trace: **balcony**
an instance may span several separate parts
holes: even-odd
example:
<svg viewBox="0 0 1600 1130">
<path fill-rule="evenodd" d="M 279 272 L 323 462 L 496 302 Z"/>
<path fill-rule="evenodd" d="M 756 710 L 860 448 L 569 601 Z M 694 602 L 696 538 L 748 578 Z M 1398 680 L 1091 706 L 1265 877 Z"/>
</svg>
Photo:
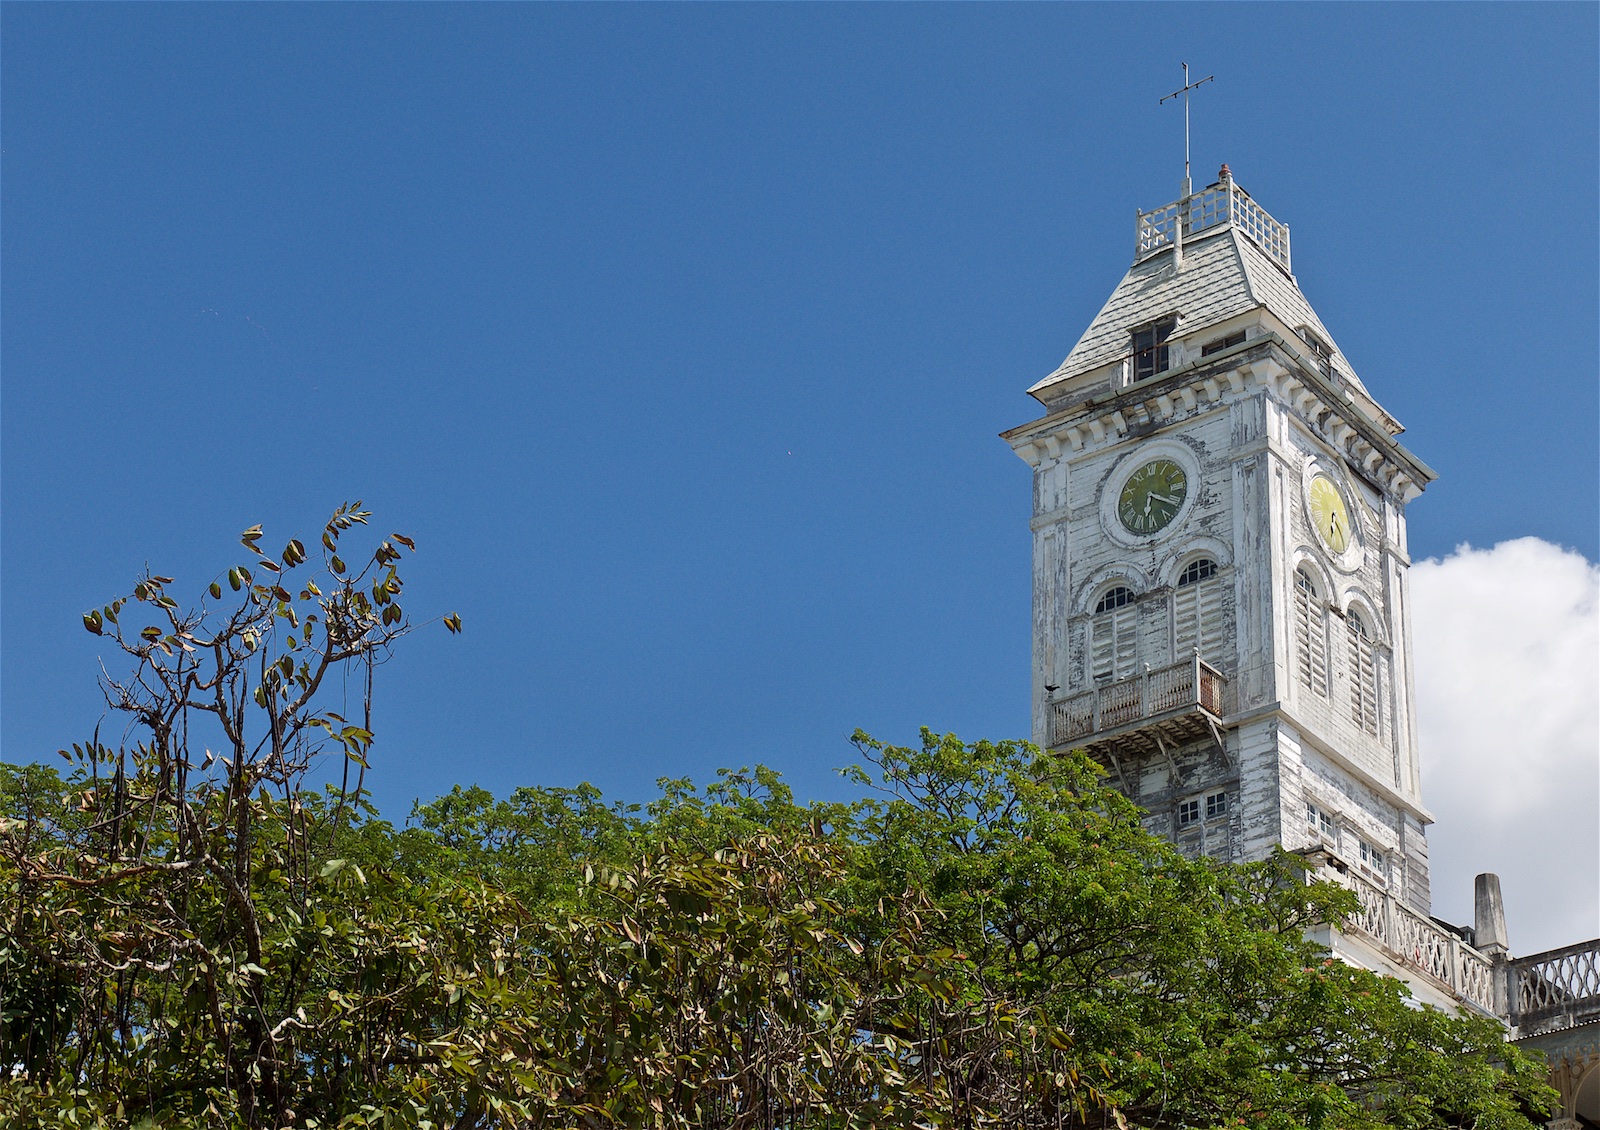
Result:
<svg viewBox="0 0 1600 1130">
<path fill-rule="evenodd" d="M 1051 704 L 1051 748 L 1083 748 L 1093 755 L 1098 747 L 1114 744 L 1118 751 L 1134 754 L 1174 747 L 1210 734 L 1220 740 L 1220 724 L 1227 711 L 1228 679 L 1196 656 L 1183 661 L 1081 692 Z"/>
<path fill-rule="evenodd" d="M 1559 949 L 1512 960 L 1510 992 L 1513 1021 L 1522 1037 L 1564 1030 L 1600 1021 L 1600 938 Z"/>
<path fill-rule="evenodd" d="M 1228 177 L 1190 196 L 1149 212 L 1138 212 L 1136 219 L 1136 262 L 1172 247 L 1182 248 L 1185 242 L 1210 232 L 1232 227 L 1248 237 L 1287 273 L 1291 271 L 1289 229 L 1266 212 Z"/>
<path fill-rule="evenodd" d="M 1469 1002 L 1487 1014 L 1502 1015 L 1504 1006 L 1497 999 L 1497 972 L 1491 959 L 1439 924 L 1402 903 L 1392 893 L 1349 873 L 1341 878 L 1326 876 L 1353 889 L 1360 901 L 1360 909 L 1344 926 L 1366 935 L 1402 965 L 1447 988 L 1457 998 Z"/>
</svg>

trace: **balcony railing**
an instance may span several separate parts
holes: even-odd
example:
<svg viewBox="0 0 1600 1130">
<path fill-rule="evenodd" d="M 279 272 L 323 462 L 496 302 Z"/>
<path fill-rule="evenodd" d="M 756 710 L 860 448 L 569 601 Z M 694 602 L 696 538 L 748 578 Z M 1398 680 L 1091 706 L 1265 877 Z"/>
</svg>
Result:
<svg viewBox="0 0 1600 1130">
<path fill-rule="evenodd" d="M 1600 1019 L 1600 938 L 1559 949 L 1516 959 L 1511 964 L 1511 999 L 1514 1021 L 1522 1035 L 1556 1031 Z"/>
<path fill-rule="evenodd" d="M 1136 262 L 1168 247 L 1176 246 L 1209 231 L 1232 225 L 1248 237 L 1287 272 L 1291 271 L 1289 228 L 1277 221 L 1228 178 L 1189 197 L 1149 212 L 1138 212 L 1136 220 Z"/>
<path fill-rule="evenodd" d="M 1202 710 L 1219 721 L 1226 712 L 1226 677 L 1196 656 L 1184 661 L 1093 688 L 1052 704 L 1052 746 L 1061 746 L 1162 717 Z"/>
<path fill-rule="evenodd" d="M 1352 874 L 1342 880 L 1352 887 L 1360 900 L 1360 911 L 1345 924 L 1372 938 L 1405 966 L 1440 982 L 1461 998 L 1492 1014 L 1501 1014 L 1503 1007 L 1496 1000 L 1496 970 L 1491 960 L 1456 935 L 1397 900 L 1392 894 Z"/>
</svg>

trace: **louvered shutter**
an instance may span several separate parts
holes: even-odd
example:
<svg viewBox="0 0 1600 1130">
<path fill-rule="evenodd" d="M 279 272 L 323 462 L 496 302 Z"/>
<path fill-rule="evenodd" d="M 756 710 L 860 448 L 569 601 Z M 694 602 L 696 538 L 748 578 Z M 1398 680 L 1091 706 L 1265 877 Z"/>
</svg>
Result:
<svg viewBox="0 0 1600 1130">
<path fill-rule="evenodd" d="M 1124 678 L 1135 673 L 1137 657 L 1137 622 L 1135 604 L 1126 604 L 1097 614 L 1092 623 L 1092 679 L 1101 681 Z"/>
<path fill-rule="evenodd" d="M 1116 651 L 1115 676 L 1118 680 L 1135 674 L 1138 649 L 1138 640 L 1136 616 L 1136 606 L 1129 604 L 1115 610 L 1113 614 L 1113 628 Z"/>
<path fill-rule="evenodd" d="M 1295 581 L 1295 616 L 1297 665 L 1301 682 L 1306 687 L 1323 696 L 1327 696 L 1327 682 L 1326 631 L 1324 613 L 1311 580 L 1303 571 L 1297 571 Z"/>
<path fill-rule="evenodd" d="M 1179 586 L 1174 592 L 1175 630 L 1174 661 L 1180 661 L 1190 656 L 1198 649 L 1202 657 L 1212 661 L 1216 658 L 1221 642 L 1222 603 L 1220 582 L 1212 579 Z"/>
<path fill-rule="evenodd" d="M 1377 664 L 1373 643 L 1358 615 L 1352 611 L 1347 618 L 1348 634 L 1348 656 L 1350 668 L 1351 717 L 1360 727 L 1375 736 L 1378 732 Z"/>
</svg>

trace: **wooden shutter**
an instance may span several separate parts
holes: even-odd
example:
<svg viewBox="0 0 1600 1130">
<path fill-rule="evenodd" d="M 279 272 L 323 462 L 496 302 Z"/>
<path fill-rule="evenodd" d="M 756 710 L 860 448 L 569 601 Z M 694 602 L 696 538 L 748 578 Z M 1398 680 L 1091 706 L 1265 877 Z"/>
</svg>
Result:
<svg viewBox="0 0 1600 1130">
<path fill-rule="evenodd" d="M 1302 685 L 1321 695 L 1327 696 L 1327 646 L 1325 617 L 1321 602 L 1309 577 L 1302 569 L 1295 574 L 1295 614 L 1297 667 Z"/>
<path fill-rule="evenodd" d="M 1174 590 L 1175 636 L 1174 661 L 1182 661 L 1198 649 L 1203 659 L 1216 660 L 1220 648 L 1222 629 L 1222 595 L 1220 583 L 1215 579 L 1208 579 L 1188 584 L 1182 584 Z"/>
<path fill-rule="evenodd" d="M 1372 640 L 1358 614 L 1353 611 L 1347 616 L 1351 717 L 1363 729 L 1374 736 L 1378 732 L 1377 663 Z"/>
<path fill-rule="evenodd" d="M 1136 606 L 1130 603 L 1097 614 L 1092 623 L 1092 678 L 1097 681 L 1120 679 L 1135 674 L 1138 652 Z"/>
</svg>

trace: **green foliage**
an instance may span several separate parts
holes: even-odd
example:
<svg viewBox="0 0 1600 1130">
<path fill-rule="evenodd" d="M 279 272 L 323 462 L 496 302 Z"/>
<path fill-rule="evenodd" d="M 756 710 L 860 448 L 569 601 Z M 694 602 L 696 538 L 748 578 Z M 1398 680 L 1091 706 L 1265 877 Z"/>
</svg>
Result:
<svg viewBox="0 0 1600 1130">
<path fill-rule="evenodd" d="M 367 697 L 357 693 L 358 718 L 331 692 L 353 668 L 369 696 L 371 671 L 410 626 L 397 601 L 403 588 L 398 564 L 411 539 L 393 533 L 353 570 L 338 556 L 348 535 L 370 517 L 357 503 L 340 506 L 322 529 L 320 563 L 293 537 L 275 558 L 262 551 L 259 525 L 241 535 L 250 557 L 205 585 L 196 604 L 185 609 L 173 595 L 175 579 L 145 571 L 128 594 L 84 615 L 84 628 L 120 650 L 131 671 L 102 679 L 108 707 L 124 721 L 122 742 L 108 747 L 98 733 L 61 754 L 72 766 L 67 780 L 31 769 L 8 777 L 0 839 L 7 931 L 0 949 L 0 1061 L 10 1074 L 3 1100 L 14 1117 L 49 1123 L 53 1110 L 69 1123 L 80 1106 L 114 1122 L 283 1124 L 289 1120 L 307 1058 L 296 1046 L 307 988 L 330 973 L 313 941 L 335 902 L 326 858 L 357 806 L 373 742 Z M 304 793 L 304 775 L 325 754 L 342 759 L 345 784 L 331 804 Z"/>
<path fill-rule="evenodd" d="M 1069 1060 L 1131 1124 L 1140 1126 L 1381 1127 L 1523 1127 L 1549 1104 L 1540 1067 L 1505 1044 L 1497 1022 L 1415 1007 L 1400 983 L 1335 962 L 1305 936 L 1308 926 L 1339 920 L 1356 909 L 1351 893 L 1325 883 L 1308 884 L 1299 859 L 1286 855 L 1245 867 L 1190 860 L 1143 829 L 1138 808 L 1103 783 L 1101 768 L 1082 756 L 1044 757 L 1026 743 L 966 744 L 925 731 L 920 749 L 889 747 L 858 734 L 857 743 L 877 771 L 855 770 L 855 778 L 887 797 L 863 815 L 856 898 L 881 901 L 903 890 L 926 890 L 939 910 L 937 941 L 969 955 L 973 1001 L 1002 997 L 1034 1009 L 1073 1037 Z"/>
<path fill-rule="evenodd" d="M 254 557 L 209 584 L 197 609 L 180 612 L 167 577 L 141 576 L 131 595 L 85 615 L 85 626 L 128 654 L 132 676 L 105 684 L 109 706 L 128 717 L 127 740 L 111 749 L 96 734 L 66 755 L 71 768 L 0 767 L 0 1124 L 19 1127 L 616 1127 L 699 1128 L 993 1127 L 1528 1128 L 1550 1105 L 1541 1067 L 1507 1045 L 1494 1021 L 1418 1008 L 1399 983 L 1331 961 L 1306 932 L 1354 910 L 1348 891 L 1312 882 L 1288 855 L 1241 868 L 1187 859 L 1142 828 L 1141 815 L 1083 756 L 1044 757 L 1027 743 L 966 743 L 925 732 L 919 748 L 892 747 L 858 734 L 857 803 L 800 805 L 770 769 L 726 771 L 707 787 L 670 779 L 647 807 L 607 804 L 595 789 L 521 788 L 504 800 L 468 787 L 416 808 L 404 829 L 381 820 L 361 788 L 375 743 L 366 700 L 353 721 L 324 704 L 328 672 L 369 674 L 409 625 L 399 611 L 401 535 L 382 540 L 359 570 L 338 555 L 366 513 L 346 506 L 323 529 L 320 571 L 297 539 L 268 559 L 255 526 L 242 538 Z M 341 788 L 308 791 L 304 774 L 325 754 L 346 766 Z"/>
</svg>

